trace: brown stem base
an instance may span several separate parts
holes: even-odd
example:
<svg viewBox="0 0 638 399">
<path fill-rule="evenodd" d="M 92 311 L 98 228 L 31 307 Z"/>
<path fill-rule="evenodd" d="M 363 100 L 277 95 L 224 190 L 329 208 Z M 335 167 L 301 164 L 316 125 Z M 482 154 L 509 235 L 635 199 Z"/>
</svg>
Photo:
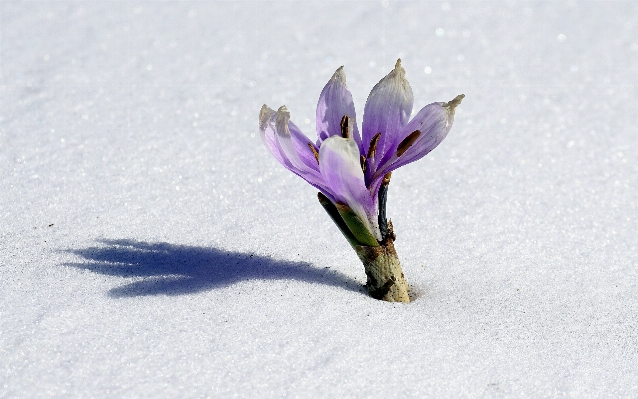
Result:
<svg viewBox="0 0 638 399">
<path fill-rule="evenodd" d="M 409 288 L 402 271 L 399 259 L 393 244 L 394 236 L 391 225 L 389 223 L 389 233 L 384 241 L 381 245 L 376 247 L 366 246 L 353 246 L 364 266 L 367 277 L 367 288 L 369 293 L 373 298 L 391 302 L 410 302 L 408 292 Z"/>
</svg>

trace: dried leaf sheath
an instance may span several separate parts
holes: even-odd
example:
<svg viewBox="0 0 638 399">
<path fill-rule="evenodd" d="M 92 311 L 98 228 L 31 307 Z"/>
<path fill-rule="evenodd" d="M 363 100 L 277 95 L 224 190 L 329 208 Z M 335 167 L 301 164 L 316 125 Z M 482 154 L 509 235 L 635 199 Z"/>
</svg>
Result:
<svg viewBox="0 0 638 399">
<path fill-rule="evenodd" d="M 366 286 L 370 295 L 376 299 L 380 299 L 391 302 L 410 302 L 409 295 L 409 287 L 405 278 L 397 253 L 393 244 L 394 240 L 394 236 L 391 222 L 388 222 L 389 233 L 385 241 L 376 247 L 356 246 L 354 248 L 359 258 L 363 264 L 367 278 L 367 282 Z"/>
</svg>

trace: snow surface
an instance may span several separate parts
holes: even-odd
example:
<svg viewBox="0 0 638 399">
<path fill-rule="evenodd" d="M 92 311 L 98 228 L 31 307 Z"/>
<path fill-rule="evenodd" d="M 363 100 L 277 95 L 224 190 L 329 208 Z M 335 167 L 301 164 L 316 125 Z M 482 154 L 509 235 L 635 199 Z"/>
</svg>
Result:
<svg viewBox="0 0 638 399">
<path fill-rule="evenodd" d="M 1 1 L 0 18 L 0 398 L 312 397 L 369 398 L 440 397 L 638 397 L 638 158 L 637 143 L 638 2 L 436 2 L 339 2 L 71 1 Z M 312 136 L 318 93 L 337 67 L 344 65 L 360 117 L 370 88 L 401 58 L 416 96 L 415 111 L 428 103 L 466 94 L 449 137 L 429 156 L 394 173 L 387 207 L 398 237 L 396 245 L 407 278 L 419 296 L 411 305 L 375 301 L 365 294 L 363 266 L 317 202 L 315 190 L 279 165 L 263 147 L 256 128 L 260 105 L 288 105 L 294 121 Z"/>
</svg>

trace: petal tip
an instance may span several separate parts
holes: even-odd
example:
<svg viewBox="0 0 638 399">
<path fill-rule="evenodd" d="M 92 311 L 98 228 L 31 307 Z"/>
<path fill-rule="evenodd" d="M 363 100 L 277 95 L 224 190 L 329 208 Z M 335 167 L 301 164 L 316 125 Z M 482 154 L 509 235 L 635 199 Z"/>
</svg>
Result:
<svg viewBox="0 0 638 399">
<path fill-rule="evenodd" d="M 275 112 L 272 109 L 265 104 L 263 104 L 260 110 L 260 120 L 262 116 L 263 115 L 272 111 Z"/>
<path fill-rule="evenodd" d="M 288 123 L 290 119 L 290 113 L 287 109 L 285 105 L 282 105 L 276 113 L 276 119 L 275 123 L 277 132 L 280 134 L 289 136 L 290 132 L 288 127 Z"/>
<path fill-rule="evenodd" d="M 346 77 L 344 69 L 344 66 L 340 66 L 335 72 L 332 77 L 331 79 L 338 82 L 343 83 L 345 86 L 346 81 Z"/>
<path fill-rule="evenodd" d="M 265 103 L 261 108 L 259 115 L 259 126 L 261 130 L 264 130 L 274 111 L 267 106 Z"/>
<path fill-rule="evenodd" d="M 452 100 L 448 102 L 442 104 L 442 107 L 447 108 L 448 108 L 453 111 L 458 105 L 460 105 L 465 96 L 464 94 L 459 94 L 461 95 L 458 95 Z"/>
<path fill-rule="evenodd" d="M 406 72 L 401 63 L 400 57 L 395 64 L 394 69 L 387 74 L 379 83 L 383 81 L 394 81 L 396 84 L 407 85 Z"/>
<path fill-rule="evenodd" d="M 398 58 L 395 64 L 394 71 L 396 71 L 397 74 L 403 76 L 405 75 L 405 69 L 402 67 L 401 60 L 402 59 Z"/>
</svg>

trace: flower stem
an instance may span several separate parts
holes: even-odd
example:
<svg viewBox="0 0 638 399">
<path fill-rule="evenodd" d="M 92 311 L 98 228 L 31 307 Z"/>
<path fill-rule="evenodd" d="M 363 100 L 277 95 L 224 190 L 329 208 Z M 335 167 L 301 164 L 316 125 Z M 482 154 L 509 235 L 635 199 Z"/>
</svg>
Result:
<svg viewBox="0 0 638 399">
<path fill-rule="evenodd" d="M 352 245 L 364 266 L 367 277 L 367 282 L 366 286 L 369 293 L 373 298 L 391 302 L 410 302 L 408 292 L 409 288 L 402 271 L 399 259 L 393 244 L 395 236 L 393 232 L 391 220 L 388 223 L 388 233 L 384 241 L 379 246 L 373 247 L 358 245 Z"/>
<path fill-rule="evenodd" d="M 339 211 L 335 205 L 322 193 L 318 193 L 318 199 L 321 204 L 356 252 L 364 267 L 367 278 L 366 286 L 369 293 L 373 298 L 391 302 L 410 302 L 408 294 L 408 285 L 406 281 L 393 243 L 396 238 L 391 221 L 387 221 L 386 233 L 382 242 L 378 242 L 376 246 L 365 245 L 354 236 L 349 226 L 343 219 L 344 213 Z M 383 219 L 385 222 L 385 211 Z"/>
</svg>

